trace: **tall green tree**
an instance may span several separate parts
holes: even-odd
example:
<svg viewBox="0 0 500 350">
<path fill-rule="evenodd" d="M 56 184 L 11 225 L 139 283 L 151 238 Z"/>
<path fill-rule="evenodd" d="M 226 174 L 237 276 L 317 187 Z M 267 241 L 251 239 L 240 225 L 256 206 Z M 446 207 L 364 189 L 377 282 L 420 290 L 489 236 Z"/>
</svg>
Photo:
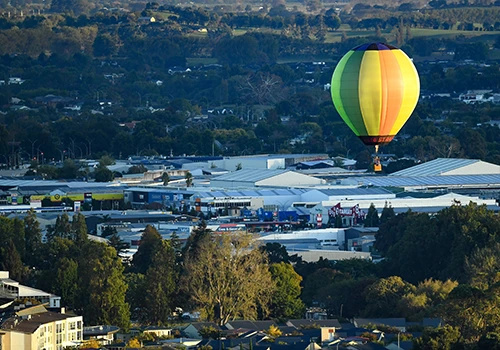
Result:
<svg viewBox="0 0 500 350">
<path fill-rule="evenodd" d="M 88 238 L 88 231 L 84 215 L 80 213 L 77 213 L 77 214 L 73 216 L 71 226 L 72 238 L 75 242 L 80 243 L 85 242 Z"/>
<path fill-rule="evenodd" d="M 394 217 L 395 217 L 395 213 L 393 208 L 389 205 L 386 203 L 382 211 L 380 218 L 380 224 L 383 224 L 388 221 Z"/>
<path fill-rule="evenodd" d="M 364 225 L 367 227 L 378 227 L 379 225 L 379 218 L 378 211 L 373 203 L 372 203 L 369 208 L 364 221 Z"/>
<path fill-rule="evenodd" d="M 48 232 L 48 239 L 50 240 L 54 238 L 55 237 L 63 238 L 67 238 L 71 239 L 71 225 L 68 214 L 67 213 L 63 213 L 62 215 L 57 217 L 56 222 L 53 228 L 50 228 Z"/>
<path fill-rule="evenodd" d="M 25 269 L 22 262 L 21 257 L 12 239 L 10 239 L 1 247 L 0 248 L 0 269 L 4 271 L 9 271 L 9 276 L 13 279 L 22 282 L 26 273 Z"/>
<path fill-rule="evenodd" d="M 32 266 L 36 266 L 41 256 L 42 242 L 42 235 L 39 222 L 38 222 L 35 211 L 33 209 L 29 210 L 27 215 L 24 219 L 25 229 L 25 261 L 27 265 Z"/>
<path fill-rule="evenodd" d="M 129 248 L 130 248 L 130 244 L 121 239 L 115 229 L 115 232 L 108 238 L 109 242 L 109 245 L 115 249 L 118 257 L 123 258 L 123 252 Z"/>
<path fill-rule="evenodd" d="M 134 271 L 140 273 L 145 274 L 148 269 L 152 264 L 153 258 L 157 251 L 161 248 L 162 244 L 162 237 L 154 227 L 150 225 L 147 225 L 141 237 L 140 244 L 137 251 L 134 255 L 131 264 Z"/>
<path fill-rule="evenodd" d="M 146 319 L 142 320 L 149 324 L 154 324 L 158 325 L 167 323 L 169 318 L 175 306 L 173 303 L 173 294 L 177 285 L 177 273 L 175 265 L 175 251 L 168 240 L 163 240 L 158 250 L 154 253 L 151 265 L 146 272 L 145 285 L 145 313 Z"/>
<path fill-rule="evenodd" d="M 271 264 L 269 269 L 271 274 L 272 280 L 276 283 L 276 287 L 271 297 L 270 306 L 270 317 L 283 320 L 303 317 L 305 310 L 305 306 L 300 298 L 302 277 L 296 273 L 292 265 L 284 262 Z"/>
<path fill-rule="evenodd" d="M 78 264 L 75 260 L 65 257 L 64 257 L 57 262 L 56 269 L 57 269 L 53 285 L 55 289 L 53 289 L 54 293 L 60 296 L 63 304 L 73 308 L 76 304 L 76 300 L 79 296 L 78 275 Z"/>
<path fill-rule="evenodd" d="M 77 306 L 86 321 L 89 325 L 108 324 L 119 326 L 122 330 L 127 331 L 130 326 L 130 313 L 129 306 L 125 299 L 127 288 L 123 274 L 124 268 L 121 260 L 117 257 L 114 249 L 104 244 L 90 240 L 83 244 L 81 255 L 78 263 L 79 287 L 80 293 Z"/>
</svg>

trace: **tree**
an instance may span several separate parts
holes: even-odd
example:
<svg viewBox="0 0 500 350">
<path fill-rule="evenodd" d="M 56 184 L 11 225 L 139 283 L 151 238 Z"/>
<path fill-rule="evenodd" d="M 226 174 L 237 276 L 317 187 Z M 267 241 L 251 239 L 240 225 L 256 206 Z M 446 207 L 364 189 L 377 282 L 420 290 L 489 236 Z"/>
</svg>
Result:
<svg viewBox="0 0 500 350">
<path fill-rule="evenodd" d="M 53 285 L 56 289 L 53 291 L 61 297 L 65 304 L 71 307 L 75 306 L 78 295 L 79 288 L 78 283 L 78 264 L 75 260 L 65 257 L 64 257 L 56 264 L 56 270 L 57 268 L 55 279 Z"/>
<path fill-rule="evenodd" d="M 418 350 L 448 350 L 459 349 L 455 347 L 460 340 L 460 330 L 454 327 L 447 325 L 436 329 L 425 329 L 421 337 L 417 338 L 413 341 L 413 349 Z"/>
<path fill-rule="evenodd" d="M 77 305 L 87 323 L 91 325 L 104 324 L 114 324 L 127 331 L 130 325 L 130 314 L 129 305 L 125 301 L 127 286 L 124 279 L 123 272 L 124 268 L 114 249 L 104 244 L 88 240 L 83 246 L 81 255 L 78 263 L 79 267 L 79 283 L 80 294 Z"/>
<path fill-rule="evenodd" d="M 1 270 L 5 271 L 9 271 L 9 276 L 13 279 L 19 281 L 23 281 L 25 274 L 25 269 L 22 262 L 21 257 L 15 246 L 14 242 L 11 238 L 5 245 L 4 241 L 4 246 L 0 248 L 0 266 Z"/>
<path fill-rule="evenodd" d="M 300 318 L 304 315 L 305 308 L 304 304 L 300 298 L 302 277 L 296 273 L 292 265 L 284 262 L 271 264 L 269 269 L 273 280 L 276 284 L 276 288 L 272 294 L 270 304 L 270 317 L 278 319 L 287 319 Z"/>
<path fill-rule="evenodd" d="M 291 260 L 285 246 L 282 245 L 278 243 L 274 242 L 275 243 L 267 243 L 259 248 L 264 252 L 265 253 L 266 253 L 270 264 L 278 263 L 282 262 L 287 263 Z"/>
<path fill-rule="evenodd" d="M 175 266 L 175 251 L 168 240 L 163 240 L 160 247 L 154 254 L 151 265 L 147 271 L 145 281 L 145 289 L 146 293 L 145 302 L 145 321 L 150 324 L 160 325 L 168 322 L 169 316 L 171 315 L 175 305 L 172 304 L 172 295 L 176 289 L 177 276 Z"/>
<path fill-rule="evenodd" d="M 248 234 L 241 232 L 230 234 L 217 235 L 212 234 L 204 238 L 197 255 L 186 257 L 183 287 L 191 296 L 193 301 L 201 310 L 204 317 L 222 326 L 232 319 L 239 317 L 254 319 L 258 316 L 258 313 L 267 314 L 267 305 L 270 299 L 274 286 L 268 267 L 266 256 L 258 248 L 254 239 Z"/>
<path fill-rule="evenodd" d="M 467 342 L 477 342 L 481 336 L 485 335 L 488 331 L 498 331 L 500 328 L 500 303 L 498 299 L 499 292 L 499 287 L 496 285 L 486 291 L 466 284 L 462 284 L 454 288 L 443 303 L 439 307 L 437 315 L 443 319 L 446 323 L 459 329 L 462 337 Z"/>
<path fill-rule="evenodd" d="M 80 243 L 85 242 L 88 238 L 88 232 L 84 214 L 78 213 L 77 214 L 73 216 L 73 219 L 71 224 L 72 238 L 75 242 Z"/>
<path fill-rule="evenodd" d="M 365 310 L 365 317 L 395 317 L 399 316 L 399 312 L 398 308 L 401 298 L 405 295 L 411 292 L 415 292 L 415 286 L 402 280 L 400 277 L 396 276 L 390 276 L 392 277 L 380 279 L 371 286 L 367 288 L 365 297 L 367 302 L 367 306 Z"/>
<path fill-rule="evenodd" d="M 97 182 L 109 182 L 113 180 L 114 179 L 114 175 L 112 171 L 108 169 L 105 165 L 99 164 L 95 171 L 94 175 L 96 183 Z"/>
<path fill-rule="evenodd" d="M 480 350 L 500 350 L 500 334 L 496 332 L 490 332 L 485 335 L 482 336 L 479 340 L 477 344 L 477 349 Z"/>
<path fill-rule="evenodd" d="M 372 202 L 368 210 L 366 217 L 364 221 L 364 225 L 368 227 L 378 227 L 379 225 L 379 217 L 378 212 L 373 203 Z"/>
<path fill-rule="evenodd" d="M 27 265 L 31 266 L 35 266 L 39 260 L 42 247 L 41 246 L 42 242 L 41 240 L 42 236 L 39 222 L 38 222 L 35 211 L 32 209 L 30 209 L 24 219 L 25 229 L 25 261 Z"/>
<path fill-rule="evenodd" d="M 132 261 L 132 267 L 136 272 L 145 274 L 149 267 L 151 266 L 154 256 L 161 246 L 162 244 L 162 237 L 154 227 L 150 225 L 147 225 L 141 237 L 140 244 L 137 251 L 134 255 Z"/>
<path fill-rule="evenodd" d="M 162 181 L 164 186 L 167 186 L 170 180 L 169 174 L 166 172 L 165 171 L 162 175 Z"/>
<path fill-rule="evenodd" d="M 63 163 L 63 164 L 62 168 L 58 169 L 58 178 L 65 179 L 74 179 L 78 176 L 78 172 L 79 168 L 72 159 L 65 159 Z"/>
<path fill-rule="evenodd" d="M 191 257 L 196 257 L 201 249 L 202 244 L 204 243 L 206 239 L 212 235 L 212 230 L 207 228 L 206 222 L 203 219 L 199 224 L 191 233 L 186 242 L 182 251 L 182 255 L 188 259 Z"/>
<path fill-rule="evenodd" d="M 270 337 L 275 338 L 279 337 L 282 335 L 282 331 L 280 330 L 278 326 L 274 325 L 270 325 L 269 329 L 266 332 Z"/>
<path fill-rule="evenodd" d="M 193 178 L 192 174 L 188 171 L 188 173 L 187 171 L 185 175 L 186 185 L 187 187 L 191 187 L 191 186 L 193 182 Z"/>
<path fill-rule="evenodd" d="M 67 213 L 63 213 L 62 215 L 57 217 L 56 222 L 54 226 L 54 228 L 49 230 L 48 235 L 49 240 L 55 238 L 53 237 L 66 238 L 71 238 L 71 225 L 69 219 L 69 217 Z"/>
<path fill-rule="evenodd" d="M 145 300 L 144 296 L 145 286 L 145 275 L 140 273 L 126 273 L 125 278 L 127 285 L 126 300 L 129 305 L 132 315 L 130 316 L 134 319 L 142 319 L 146 318 L 145 311 Z"/>
<path fill-rule="evenodd" d="M 382 224 L 386 222 L 392 218 L 395 217 L 395 214 L 394 210 L 390 204 L 388 207 L 387 203 L 386 203 L 382 211 L 380 218 L 380 224 Z"/>
<path fill-rule="evenodd" d="M 130 244 L 122 240 L 118 234 L 115 229 L 115 231 L 109 238 L 109 245 L 115 249 L 118 257 L 123 258 L 122 254 L 124 250 L 126 250 L 130 248 Z"/>
</svg>

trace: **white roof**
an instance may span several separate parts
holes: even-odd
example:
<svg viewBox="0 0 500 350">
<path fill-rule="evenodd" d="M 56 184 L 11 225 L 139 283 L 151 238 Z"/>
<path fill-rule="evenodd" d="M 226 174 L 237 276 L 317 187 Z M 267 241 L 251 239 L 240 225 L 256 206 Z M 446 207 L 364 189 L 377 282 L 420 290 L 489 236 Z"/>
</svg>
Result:
<svg viewBox="0 0 500 350">
<path fill-rule="evenodd" d="M 292 171 L 280 169 L 243 169 L 222 175 L 212 179 L 210 184 L 213 186 L 218 186 L 228 188 L 237 187 L 251 186 L 293 187 L 308 186 L 324 184 L 327 182 L 324 180 Z"/>
<path fill-rule="evenodd" d="M 500 166 L 475 159 L 445 158 L 438 158 L 433 160 L 390 174 L 390 176 L 424 176 L 447 175 L 475 175 L 496 174 L 500 174 Z"/>
</svg>

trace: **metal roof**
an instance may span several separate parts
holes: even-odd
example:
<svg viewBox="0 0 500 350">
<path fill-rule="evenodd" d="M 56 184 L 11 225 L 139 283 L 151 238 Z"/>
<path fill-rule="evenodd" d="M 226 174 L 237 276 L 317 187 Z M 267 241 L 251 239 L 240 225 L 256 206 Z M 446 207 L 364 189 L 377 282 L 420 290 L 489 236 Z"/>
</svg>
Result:
<svg viewBox="0 0 500 350">
<path fill-rule="evenodd" d="M 342 181 L 347 184 L 370 185 L 384 187 L 421 187 L 444 186 L 462 186 L 466 187 L 472 185 L 477 185 L 496 186 L 500 185 L 500 174 L 492 174 L 488 175 L 447 175 L 425 176 L 373 176 L 350 178 Z"/>
<path fill-rule="evenodd" d="M 0 181 L 0 187 L 4 187 L 35 188 L 93 188 L 98 187 L 102 188 L 119 187 L 125 187 L 125 186 L 115 183 L 90 182 L 76 181 L 68 181 L 68 182 L 52 180 L 28 180 L 6 179 L 1 178 Z"/>
<path fill-rule="evenodd" d="M 371 187 L 360 187 L 356 188 L 343 188 L 325 189 L 317 190 L 328 196 L 349 196 L 370 195 L 378 195 L 393 194 L 392 192 L 383 188 Z"/>
<path fill-rule="evenodd" d="M 236 181 L 245 182 L 255 182 L 274 177 L 291 171 L 287 170 L 283 170 L 279 169 L 278 170 L 256 169 L 244 169 L 236 171 L 216 177 L 212 180 L 221 181 L 231 181 L 238 182 Z"/>
<path fill-rule="evenodd" d="M 445 158 L 439 158 L 405 169 L 390 174 L 390 176 L 423 176 L 440 175 L 478 162 L 481 160 L 473 159 Z"/>
<path fill-rule="evenodd" d="M 249 190 L 227 191 L 201 191 L 196 194 L 201 198 L 210 197 L 271 197 L 282 196 L 299 195 L 307 191 L 306 189 L 261 189 L 257 190 Z"/>
</svg>

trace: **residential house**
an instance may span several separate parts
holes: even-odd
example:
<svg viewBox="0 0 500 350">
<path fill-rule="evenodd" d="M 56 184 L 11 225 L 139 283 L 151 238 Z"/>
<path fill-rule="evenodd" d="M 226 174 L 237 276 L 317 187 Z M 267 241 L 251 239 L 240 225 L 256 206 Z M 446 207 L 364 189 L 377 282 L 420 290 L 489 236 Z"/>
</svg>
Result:
<svg viewBox="0 0 500 350">
<path fill-rule="evenodd" d="M 172 335 L 172 329 L 167 327 L 153 326 L 147 326 L 143 331 L 143 333 L 154 334 L 157 338 L 166 337 L 171 337 Z"/>
<path fill-rule="evenodd" d="M 371 328 L 368 326 L 374 326 L 381 325 L 389 327 L 395 328 L 402 332 L 406 332 L 406 320 L 403 318 L 354 318 L 353 322 L 356 327 L 360 327 Z"/>
<path fill-rule="evenodd" d="M 216 323 L 210 322 L 192 322 L 194 323 L 190 323 L 187 327 L 182 330 L 183 335 L 189 338 L 198 339 L 202 339 L 200 332 L 203 328 L 208 327 L 212 327 L 220 330 L 220 328 Z"/>
<path fill-rule="evenodd" d="M 115 339 L 115 334 L 121 329 L 117 326 L 105 325 L 97 326 L 84 327 L 83 332 L 83 340 L 95 340 L 102 345 L 106 345 L 114 343 Z"/>
</svg>

